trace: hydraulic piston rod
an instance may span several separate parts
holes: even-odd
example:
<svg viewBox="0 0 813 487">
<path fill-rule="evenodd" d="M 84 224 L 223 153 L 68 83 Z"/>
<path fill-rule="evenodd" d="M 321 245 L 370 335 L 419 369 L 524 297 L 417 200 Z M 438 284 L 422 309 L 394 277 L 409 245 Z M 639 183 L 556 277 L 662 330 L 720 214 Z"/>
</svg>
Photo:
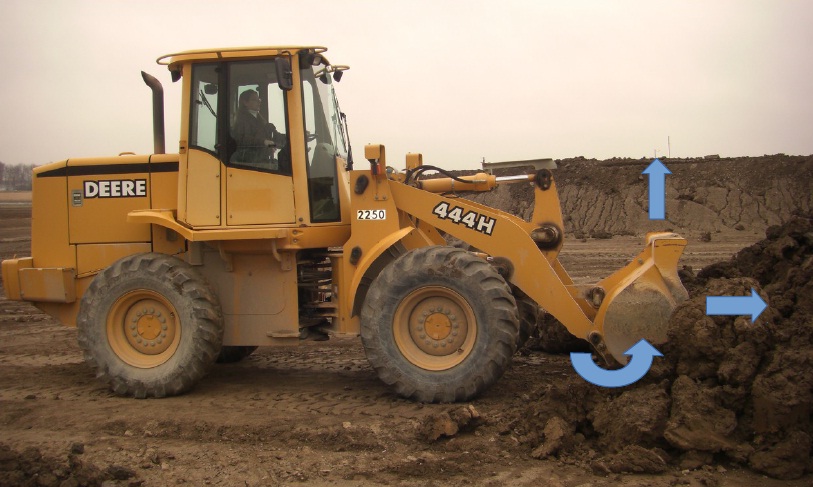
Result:
<svg viewBox="0 0 813 487">
<path fill-rule="evenodd" d="M 455 179 L 449 178 L 427 179 L 419 181 L 419 188 L 432 193 L 439 193 L 472 191 L 479 192 L 489 191 L 501 183 L 533 182 L 536 175 L 530 174 L 498 177 L 484 173 L 478 173 L 471 176 L 463 176 Z"/>
</svg>

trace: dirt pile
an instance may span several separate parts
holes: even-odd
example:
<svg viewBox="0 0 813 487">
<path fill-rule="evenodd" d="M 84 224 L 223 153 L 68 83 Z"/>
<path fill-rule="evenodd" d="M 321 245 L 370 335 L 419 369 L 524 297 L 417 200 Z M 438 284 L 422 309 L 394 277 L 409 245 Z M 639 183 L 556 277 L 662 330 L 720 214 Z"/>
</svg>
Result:
<svg viewBox="0 0 813 487">
<path fill-rule="evenodd" d="M 556 160 L 558 167 L 554 172 L 560 195 L 567 233 L 582 237 L 604 238 L 614 235 L 642 235 L 648 231 L 658 231 L 669 228 L 693 237 L 706 234 L 711 238 L 718 232 L 762 232 L 770 226 L 785 222 L 793 215 L 810 213 L 813 209 L 813 156 L 788 156 L 780 155 L 750 158 L 724 158 L 662 159 L 672 174 L 666 176 L 666 221 L 650 221 L 648 217 L 648 177 L 641 173 L 653 160 L 621 158 L 602 160 L 579 158 Z M 474 200 L 529 219 L 532 213 L 533 190 L 525 184 L 500 185 L 492 192 L 470 196 Z M 522 173 L 528 169 L 503 170 L 505 175 Z"/>
<path fill-rule="evenodd" d="M 575 378 L 546 385 L 528 393 L 528 404 L 509 426 L 536 458 L 557 457 L 563 461 L 585 465 L 600 473 L 638 472 L 659 473 L 671 465 L 692 469 L 728 461 L 780 479 L 795 479 L 813 470 L 813 424 L 810 417 L 813 412 L 813 221 L 808 218 L 792 218 L 786 225 L 768 228 L 766 239 L 739 252 L 732 260 L 707 267 L 688 283 L 691 297 L 676 309 L 669 326 L 669 342 L 661 348 L 665 359 L 657 361 L 644 380 L 621 391 L 596 387 Z M 748 296 L 754 287 L 769 305 L 754 324 L 745 316 L 706 316 L 706 296 Z"/>
<path fill-rule="evenodd" d="M 664 351 L 679 378 L 672 384 L 673 416 L 664 435 L 670 443 L 685 450 L 722 452 L 738 460 L 746 460 L 753 469 L 778 478 L 796 478 L 811 469 L 813 394 L 813 223 L 810 218 L 793 218 L 786 225 L 769 227 L 766 239 L 739 252 L 732 260 L 705 268 L 691 284 L 695 297 L 677 309 L 669 330 L 670 340 Z M 705 317 L 704 296 L 747 295 L 756 288 L 770 306 L 753 325 L 747 317 Z"/>
<path fill-rule="evenodd" d="M 72 445 L 65 461 L 43 455 L 38 448 L 27 448 L 22 451 L 17 451 L 6 445 L 0 443 L 0 485 L 56 487 L 73 486 L 101 486 L 107 481 L 124 481 L 136 477 L 136 473 L 131 469 L 115 465 L 110 466 L 103 470 L 92 464 L 82 461 L 80 457 L 84 451 L 84 445 L 76 443 Z M 141 485 L 137 480 L 135 485 Z"/>
</svg>

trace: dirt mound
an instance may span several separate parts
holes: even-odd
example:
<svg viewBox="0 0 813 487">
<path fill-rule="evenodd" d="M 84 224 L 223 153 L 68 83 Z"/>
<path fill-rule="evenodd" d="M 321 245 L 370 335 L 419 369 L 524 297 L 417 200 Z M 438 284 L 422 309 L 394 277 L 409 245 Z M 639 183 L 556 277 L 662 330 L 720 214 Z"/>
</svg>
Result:
<svg viewBox="0 0 813 487">
<path fill-rule="evenodd" d="M 721 451 L 738 460 L 746 460 L 753 469 L 778 478 L 796 478 L 811 469 L 813 394 L 813 224 L 810 218 L 793 218 L 786 225 L 768 228 L 766 239 L 739 252 L 732 260 L 705 268 L 693 284 L 695 297 L 677 309 L 670 326 L 670 341 L 664 350 L 678 377 L 673 384 L 673 417 L 664 435 L 670 443 L 685 450 Z M 757 289 L 770 306 L 753 325 L 747 317 L 705 317 L 704 296 L 749 295 L 752 288 Z"/>
<path fill-rule="evenodd" d="M 662 159 L 672 173 L 666 176 L 666 221 L 651 221 L 648 216 L 648 180 L 642 172 L 653 160 L 618 158 L 607 160 L 576 158 L 556 160 L 558 167 L 554 172 L 560 195 L 567 233 L 582 237 L 598 238 L 614 235 L 642 235 L 648 231 L 659 231 L 669 228 L 689 236 L 712 235 L 722 232 L 754 232 L 761 234 L 767 227 L 787 221 L 792 215 L 809 214 L 813 209 L 813 156 L 787 156 L 779 155 L 751 158 L 681 159 Z M 534 194 L 527 184 L 500 185 L 493 192 L 468 196 L 473 200 L 530 219 Z M 500 170 L 497 175 L 521 174 L 528 169 Z"/>
<path fill-rule="evenodd" d="M 131 469 L 115 465 L 110 466 L 103 470 L 94 465 L 82 461 L 79 457 L 84 452 L 84 447 L 81 443 L 72 445 L 65 461 L 43 455 L 38 448 L 28 448 L 22 451 L 17 451 L 4 444 L 0 444 L 0 485 L 15 486 L 100 486 L 107 481 L 126 480 L 136 477 L 136 473 Z"/>
<path fill-rule="evenodd" d="M 596 387 L 573 378 L 529 392 L 529 404 L 511 425 L 532 451 L 532 456 L 543 458 L 551 456 L 575 463 L 583 463 L 600 473 L 638 472 L 659 473 L 672 463 L 688 470 L 723 460 L 733 462 L 779 479 L 795 479 L 813 470 L 813 424 L 810 417 L 813 412 L 813 222 L 808 218 L 792 218 L 786 225 L 768 228 L 766 239 L 739 252 L 732 260 L 705 268 L 689 283 L 691 298 L 676 309 L 669 326 L 669 343 L 663 346 L 664 360 L 658 361 L 643 381 L 622 391 Z M 754 287 L 769 305 L 754 324 L 745 316 L 706 316 L 706 296 L 748 296 Z"/>
</svg>

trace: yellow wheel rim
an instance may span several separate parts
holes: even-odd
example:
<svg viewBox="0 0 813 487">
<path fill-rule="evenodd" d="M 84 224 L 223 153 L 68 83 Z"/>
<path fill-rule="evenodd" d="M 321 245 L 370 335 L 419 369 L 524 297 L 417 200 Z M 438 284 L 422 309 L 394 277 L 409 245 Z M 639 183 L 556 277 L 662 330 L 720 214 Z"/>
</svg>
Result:
<svg viewBox="0 0 813 487">
<path fill-rule="evenodd" d="M 469 356 L 476 340 L 477 330 L 477 323 L 472 309 L 463 297 L 451 289 L 440 286 L 428 286 L 413 291 L 398 305 L 394 317 L 393 329 L 396 345 L 401 353 L 409 362 L 425 370 L 440 371 L 449 369 L 459 364 Z"/>
<path fill-rule="evenodd" d="M 109 343 L 118 357 L 130 365 L 140 368 L 152 368 L 165 363 L 176 351 L 180 341 L 181 333 L 176 310 L 169 301 L 160 294 L 149 290 L 136 290 L 121 296 L 113 305 L 107 319 L 107 334 Z"/>
</svg>

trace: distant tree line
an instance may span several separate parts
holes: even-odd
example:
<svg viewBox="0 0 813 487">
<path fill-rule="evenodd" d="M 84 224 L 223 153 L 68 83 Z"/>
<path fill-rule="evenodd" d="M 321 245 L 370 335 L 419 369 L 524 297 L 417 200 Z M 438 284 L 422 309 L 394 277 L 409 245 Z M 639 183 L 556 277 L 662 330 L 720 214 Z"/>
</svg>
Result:
<svg viewBox="0 0 813 487">
<path fill-rule="evenodd" d="M 32 187 L 32 171 L 35 166 L 34 164 L 25 165 L 23 164 L 16 165 L 6 164 L 0 161 L 0 191 L 30 191 Z"/>
</svg>

